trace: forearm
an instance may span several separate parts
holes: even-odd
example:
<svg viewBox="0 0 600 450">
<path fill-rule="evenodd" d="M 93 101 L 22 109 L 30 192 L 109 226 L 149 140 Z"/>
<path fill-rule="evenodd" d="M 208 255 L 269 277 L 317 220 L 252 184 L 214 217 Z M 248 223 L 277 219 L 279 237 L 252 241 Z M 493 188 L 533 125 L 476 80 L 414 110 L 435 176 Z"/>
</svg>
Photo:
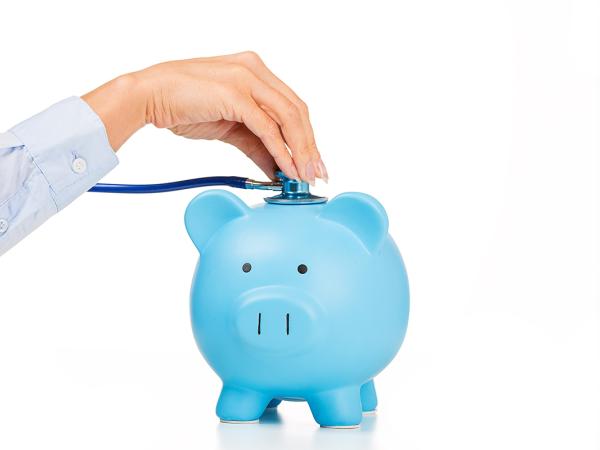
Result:
<svg viewBox="0 0 600 450">
<path fill-rule="evenodd" d="M 132 135 L 146 124 L 147 97 L 142 78 L 138 72 L 118 77 L 86 94 L 81 97 L 96 113 L 104 123 L 111 147 L 116 152 Z"/>
<path fill-rule="evenodd" d="M 0 255 L 10 248 L 46 220 L 86 191 L 117 165 L 118 161 L 109 144 L 103 123 L 87 103 L 75 96 L 56 104 L 14 127 L 8 133 L 0 133 Z"/>
</svg>

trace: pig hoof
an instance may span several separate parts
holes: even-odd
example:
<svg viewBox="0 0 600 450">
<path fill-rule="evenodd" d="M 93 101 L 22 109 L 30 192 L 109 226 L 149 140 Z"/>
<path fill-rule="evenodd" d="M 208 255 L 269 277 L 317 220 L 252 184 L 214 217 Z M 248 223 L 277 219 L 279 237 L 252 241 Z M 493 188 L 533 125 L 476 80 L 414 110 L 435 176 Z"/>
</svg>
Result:
<svg viewBox="0 0 600 450">
<path fill-rule="evenodd" d="M 259 420 L 258 419 L 254 420 L 244 421 L 228 420 L 220 419 L 220 422 L 226 424 L 255 424 L 259 423 Z"/>
<path fill-rule="evenodd" d="M 337 425 L 339 426 L 331 425 L 321 425 L 322 428 L 333 429 L 356 429 L 360 427 L 359 423 L 355 425 Z"/>
<path fill-rule="evenodd" d="M 363 411 L 362 414 L 364 416 L 373 416 L 377 414 L 377 409 L 372 409 L 374 410 L 367 411 Z"/>
<path fill-rule="evenodd" d="M 279 399 L 272 399 L 268 404 L 266 408 L 269 409 L 273 409 L 277 408 L 277 407 L 281 402 L 281 400 Z"/>
</svg>

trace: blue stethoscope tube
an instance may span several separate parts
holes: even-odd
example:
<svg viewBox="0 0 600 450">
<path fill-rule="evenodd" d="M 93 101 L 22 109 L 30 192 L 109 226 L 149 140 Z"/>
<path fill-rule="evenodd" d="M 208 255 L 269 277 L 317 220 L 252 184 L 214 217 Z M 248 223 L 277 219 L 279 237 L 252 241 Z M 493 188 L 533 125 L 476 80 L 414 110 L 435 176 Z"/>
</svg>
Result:
<svg viewBox="0 0 600 450">
<path fill-rule="evenodd" d="M 150 193 L 160 193 L 201 187 L 216 186 L 227 186 L 235 188 L 247 189 L 251 189 L 255 188 L 248 178 L 232 176 L 215 176 L 213 177 L 204 177 L 165 183 L 151 184 L 115 184 L 99 183 L 92 187 L 88 192 L 117 193 L 141 194 Z"/>
<path fill-rule="evenodd" d="M 266 203 L 283 204 L 317 204 L 327 201 L 326 197 L 315 196 L 310 193 L 308 183 L 300 180 L 293 180 L 288 178 L 281 172 L 277 172 L 276 175 L 279 181 L 258 181 L 244 177 L 230 176 L 218 176 L 197 178 L 165 183 L 151 184 L 115 184 L 99 183 L 92 187 L 89 192 L 132 194 L 143 194 L 168 192 L 201 187 L 218 186 L 225 186 L 243 189 L 253 189 L 273 191 L 280 191 L 280 194 L 265 198 Z"/>
</svg>

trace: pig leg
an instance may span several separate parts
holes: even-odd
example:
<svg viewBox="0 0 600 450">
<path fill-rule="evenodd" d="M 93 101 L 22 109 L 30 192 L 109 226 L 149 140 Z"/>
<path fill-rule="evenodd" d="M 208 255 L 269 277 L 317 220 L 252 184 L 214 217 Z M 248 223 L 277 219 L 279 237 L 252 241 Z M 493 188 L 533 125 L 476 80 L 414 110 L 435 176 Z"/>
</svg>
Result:
<svg viewBox="0 0 600 450">
<path fill-rule="evenodd" d="M 229 423 L 256 423 L 265 410 L 271 398 L 271 397 L 259 392 L 244 388 L 228 386 L 224 385 L 219 398 L 216 410 L 218 416 L 222 422 Z"/>
<path fill-rule="evenodd" d="M 377 397 L 375 389 L 373 380 L 372 379 L 367 382 L 361 386 L 360 393 L 361 397 L 362 409 L 363 414 L 367 415 L 375 413 L 377 406 Z"/>
<path fill-rule="evenodd" d="M 280 399 L 274 398 L 276 399 L 272 399 L 267 406 L 267 408 L 275 408 L 280 404 L 282 400 Z"/>
<path fill-rule="evenodd" d="M 362 419 L 362 412 L 360 390 L 360 386 L 351 386 L 318 393 L 310 396 L 307 400 L 314 418 L 322 427 L 335 428 L 354 428 L 358 427 Z"/>
</svg>

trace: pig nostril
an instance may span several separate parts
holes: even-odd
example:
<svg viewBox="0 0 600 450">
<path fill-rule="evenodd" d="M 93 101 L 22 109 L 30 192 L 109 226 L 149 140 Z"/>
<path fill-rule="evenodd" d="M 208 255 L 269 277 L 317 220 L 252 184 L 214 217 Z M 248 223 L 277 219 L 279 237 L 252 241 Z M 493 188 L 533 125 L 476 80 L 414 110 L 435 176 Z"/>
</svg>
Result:
<svg viewBox="0 0 600 450">
<path fill-rule="evenodd" d="M 286 315 L 286 335 L 289 335 L 289 329 L 290 331 L 289 325 L 289 321 L 290 315 L 288 312 Z"/>
<path fill-rule="evenodd" d="M 258 335 L 262 334 L 261 333 L 261 313 L 259 313 L 258 316 Z"/>
</svg>

